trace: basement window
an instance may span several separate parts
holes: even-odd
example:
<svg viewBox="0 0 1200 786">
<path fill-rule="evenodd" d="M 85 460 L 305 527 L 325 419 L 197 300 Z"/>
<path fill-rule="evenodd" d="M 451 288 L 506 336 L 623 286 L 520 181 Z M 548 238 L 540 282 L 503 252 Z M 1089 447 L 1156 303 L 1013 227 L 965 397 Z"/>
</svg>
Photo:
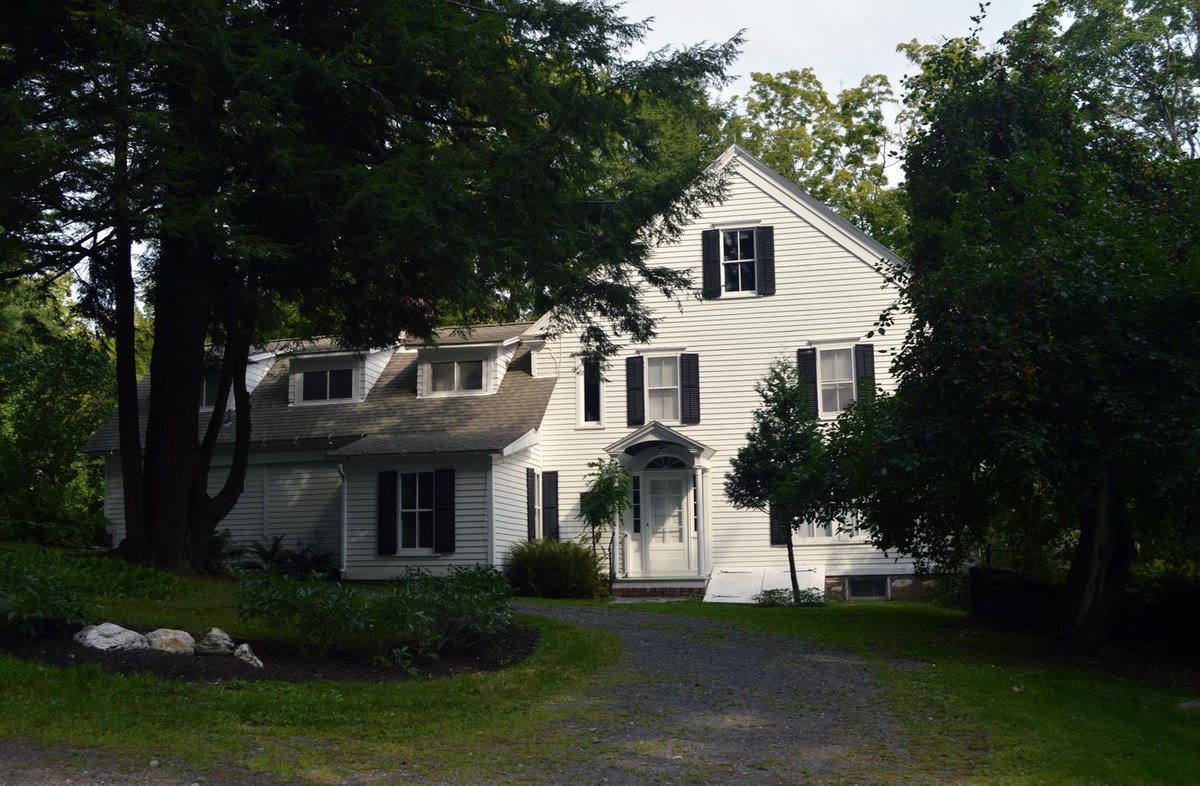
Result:
<svg viewBox="0 0 1200 786">
<path fill-rule="evenodd" d="M 847 598 L 853 600 L 861 599 L 886 600 L 888 596 L 888 582 L 887 577 L 882 576 L 850 577 L 847 581 Z"/>
</svg>

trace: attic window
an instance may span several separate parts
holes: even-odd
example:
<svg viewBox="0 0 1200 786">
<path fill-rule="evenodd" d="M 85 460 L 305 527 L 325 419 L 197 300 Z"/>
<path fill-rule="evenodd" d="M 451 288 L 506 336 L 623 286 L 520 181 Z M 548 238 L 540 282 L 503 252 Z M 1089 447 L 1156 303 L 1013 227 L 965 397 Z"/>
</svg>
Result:
<svg viewBox="0 0 1200 786">
<path fill-rule="evenodd" d="M 462 360 L 460 361 L 439 361 L 430 363 L 431 377 L 431 392 L 438 393 L 464 391 L 479 391 L 484 389 L 484 364 L 482 360 Z"/>
<path fill-rule="evenodd" d="M 324 370 L 306 371 L 302 373 L 302 400 L 307 402 L 311 401 L 342 400 L 353 398 L 353 370 L 349 368 Z"/>
</svg>

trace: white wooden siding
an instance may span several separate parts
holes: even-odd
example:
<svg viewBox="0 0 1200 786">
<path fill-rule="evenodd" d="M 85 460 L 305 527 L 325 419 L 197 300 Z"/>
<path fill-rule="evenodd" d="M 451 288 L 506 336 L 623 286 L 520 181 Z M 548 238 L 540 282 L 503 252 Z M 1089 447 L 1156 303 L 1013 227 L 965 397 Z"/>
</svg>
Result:
<svg viewBox="0 0 1200 786">
<path fill-rule="evenodd" d="M 383 349 L 375 350 L 368 353 L 363 360 L 362 382 L 360 390 L 359 400 L 365 400 L 383 372 L 395 351 L 394 346 Z"/>
<path fill-rule="evenodd" d="M 406 567 L 419 567 L 436 573 L 443 572 L 451 565 L 488 564 L 487 504 L 490 469 L 485 459 L 435 464 L 368 462 L 346 463 L 347 505 L 345 577 L 351 579 L 384 579 L 400 575 Z M 431 471 L 443 468 L 455 468 L 455 510 L 456 550 L 453 554 L 410 556 L 380 556 L 376 554 L 377 500 L 377 475 L 382 471 L 416 472 Z"/>
<path fill-rule="evenodd" d="M 542 460 L 540 444 L 505 458 L 497 458 L 492 470 L 493 482 L 492 500 L 493 562 L 498 567 L 507 564 L 509 550 L 517 543 L 526 541 L 528 536 L 526 470 L 531 467 L 540 471 Z"/>
<path fill-rule="evenodd" d="M 658 334 L 650 346 L 626 346 L 607 369 L 602 393 L 606 427 L 577 428 L 577 388 L 573 374 L 577 336 L 565 336 L 539 349 L 535 363 L 540 375 L 556 375 L 571 383 L 556 386 L 542 426 L 543 468 L 559 471 L 560 526 L 563 538 L 577 537 L 582 531 L 578 503 L 589 461 L 605 456 L 603 448 L 627 435 L 624 358 L 638 350 L 660 348 L 699 353 L 701 423 L 674 427 L 690 438 L 713 448 L 705 508 L 709 513 L 709 564 L 713 566 L 785 566 L 786 548 L 770 545 L 766 513 L 736 510 L 724 499 L 723 486 L 732 459 L 752 425 L 752 414 L 759 404 L 754 388 L 775 358 L 794 364 L 796 348 L 829 341 L 874 343 L 877 381 L 886 390 L 894 389 L 887 353 L 896 350 L 908 324 L 901 319 L 882 336 L 866 337 L 884 308 L 895 299 L 895 290 L 886 290 L 867 253 L 828 228 L 824 220 L 739 164 L 724 204 L 709 207 L 675 245 L 656 250 L 653 263 L 690 272 L 699 285 L 702 230 L 713 226 L 774 226 L 776 295 L 703 301 L 686 297 L 678 304 L 650 291 L 643 296 L 658 320 Z M 798 546 L 797 562 L 825 565 L 827 575 L 911 572 L 911 562 L 888 557 L 864 543 L 805 544 Z"/>
<path fill-rule="evenodd" d="M 341 481 L 336 464 L 315 453 L 298 454 L 264 454 L 251 457 L 243 489 L 234 508 L 217 527 L 233 532 L 233 542 L 244 545 L 283 536 L 287 547 L 313 544 L 320 550 L 341 555 Z M 124 537 L 124 503 L 119 456 L 111 455 L 106 458 L 106 488 L 104 510 L 115 545 Z M 216 494 L 224 483 L 229 467 L 227 455 L 215 458 L 208 480 L 208 493 Z"/>
</svg>

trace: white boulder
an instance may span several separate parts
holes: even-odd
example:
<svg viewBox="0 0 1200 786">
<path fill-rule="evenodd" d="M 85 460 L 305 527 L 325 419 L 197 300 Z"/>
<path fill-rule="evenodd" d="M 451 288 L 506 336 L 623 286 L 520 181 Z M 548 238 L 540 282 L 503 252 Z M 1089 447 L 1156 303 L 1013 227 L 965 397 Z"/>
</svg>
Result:
<svg viewBox="0 0 1200 786">
<path fill-rule="evenodd" d="M 256 668 L 263 668 L 263 663 L 252 651 L 248 644 L 242 643 L 235 648 L 233 656 Z"/>
<path fill-rule="evenodd" d="M 230 655 L 234 652 L 235 644 L 232 638 L 220 628 L 211 628 L 195 646 L 195 653 L 199 655 Z"/>
<path fill-rule="evenodd" d="M 146 634 L 146 638 L 149 648 L 180 655 L 193 655 L 195 651 L 195 640 L 188 632 L 179 630 L 159 628 Z"/>
<path fill-rule="evenodd" d="M 149 646 L 146 637 L 141 634 L 112 623 L 103 623 L 99 625 L 88 626 L 79 631 L 74 637 L 76 641 L 87 647 L 102 650 L 134 650 L 145 649 Z"/>
</svg>

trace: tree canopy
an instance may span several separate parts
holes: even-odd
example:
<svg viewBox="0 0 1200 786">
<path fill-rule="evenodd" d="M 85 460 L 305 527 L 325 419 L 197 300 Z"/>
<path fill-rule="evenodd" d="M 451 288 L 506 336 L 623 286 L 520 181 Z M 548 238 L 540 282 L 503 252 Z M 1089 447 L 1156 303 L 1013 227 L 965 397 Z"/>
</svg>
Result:
<svg viewBox="0 0 1200 786">
<path fill-rule="evenodd" d="M 1200 311 L 1200 170 L 1195 162 L 1123 116 L 1074 69 L 1067 38 L 1058 33 L 1056 7 L 1046 6 L 1008 33 L 995 51 L 984 53 L 974 40 L 959 40 L 924 50 L 921 73 L 908 85 L 917 123 L 905 156 L 913 242 L 908 264 L 886 268 L 914 320 L 892 369 L 900 377 L 896 395 L 853 407 L 833 428 L 830 448 L 844 485 L 842 497 L 861 509 L 877 543 L 940 565 L 958 565 L 997 525 L 1008 538 L 1068 538 L 1076 544 L 1059 626 L 1064 644 L 1085 648 L 1103 637 L 1111 623 L 1139 543 L 1196 524 L 1200 398 L 1200 337 L 1192 328 Z"/>
<path fill-rule="evenodd" d="M 645 285 L 676 295 L 688 285 L 682 275 L 648 264 L 648 251 L 721 190 L 702 145 L 673 146 L 662 117 L 679 127 L 716 128 L 704 87 L 722 79 L 739 42 L 652 54 L 641 62 L 624 56 L 645 29 L 603 4 L 524 0 L 409 2 L 370 0 L 334 6 L 286 0 L 130 0 L 57 3 L 15 2 L 0 22 L 0 104 L 4 106 L 0 258 L 4 277 L 88 265 L 92 313 L 116 335 L 128 557 L 206 570 L 210 532 L 236 501 L 245 470 L 252 413 L 242 384 L 249 347 L 286 325 L 301 337 L 331 333 L 356 346 L 387 344 L 403 330 L 426 337 L 446 313 L 478 314 L 519 281 L 538 310 L 553 307 L 560 329 L 580 329 L 590 351 L 613 352 L 615 334 L 647 339 L 654 325 L 636 293 Z M 224 360 L 216 413 L 235 399 L 237 440 L 229 479 L 218 494 L 208 494 L 206 480 L 222 415 L 214 414 L 202 431 L 197 416 L 207 344 Z M 141 283 L 155 317 L 149 412 L 138 413 L 133 359 L 134 243 L 145 243 Z"/>
<path fill-rule="evenodd" d="M 843 217 L 889 247 L 905 252 L 907 217 L 900 190 L 887 187 L 888 146 L 894 140 L 884 110 L 896 101 L 888 78 L 881 74 L 865 75 L 859 84 L 830 95 L 811 68 L 774 73 L 751 72 L 751 86 L 745 96 L 734 97 L 727 108 L 730 113 L 724 131 L 727 140 L 741 145 L 772 168 L 839 212 Z"/>
</svg>

